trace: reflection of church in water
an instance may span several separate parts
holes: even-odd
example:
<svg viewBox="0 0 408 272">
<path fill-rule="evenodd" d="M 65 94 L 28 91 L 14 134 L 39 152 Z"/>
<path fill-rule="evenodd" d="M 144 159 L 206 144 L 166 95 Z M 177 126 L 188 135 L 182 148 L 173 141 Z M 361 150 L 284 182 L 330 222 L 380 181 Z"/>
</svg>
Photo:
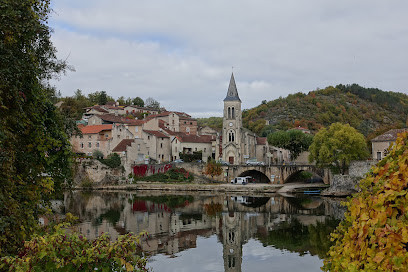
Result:
<svg viewBox="0 0 408 272">
<path fill-rule="evenodd" d="M 222 236 L 224 267 L 224 271 L 241 271 L 242 255 L 242 245 L 247 241 L 244 236 L 245 232 L 241 229 L 245 226 L 243 226 L 242 213 L 235 212 L 231 212 L 224 215 L 219 219 L 223 222 L 222 231 Z"/>
</svg>

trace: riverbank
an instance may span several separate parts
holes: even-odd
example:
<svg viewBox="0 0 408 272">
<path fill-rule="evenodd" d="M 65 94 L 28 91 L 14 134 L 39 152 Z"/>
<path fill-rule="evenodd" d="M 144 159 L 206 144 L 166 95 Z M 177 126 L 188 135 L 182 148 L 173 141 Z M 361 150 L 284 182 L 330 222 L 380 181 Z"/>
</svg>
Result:
<svg viewBox="0 0 408 272">
<path fill-rule="evenodd" d="M 276 193 L 280 192 L 289 193 L 293 193 L 298 191 L 302 191 L 306 189 L 311 189 L 326 188 L 328 185 L 320 184 L 249 184 L 245 185 L 225 184 L 189 184 L 185 183 L 181 184 L 177 184 L 153 182 L 139 182 L 135 184 L 109 185 L 102 185 L 90 187 L 79 187 L 73 188 L 79 190 L 98 190 L 121 191 L 157 191 L 180 192 L 188 193 L 195 192 L 220 193 L 260 194 Z"/>
</svg>

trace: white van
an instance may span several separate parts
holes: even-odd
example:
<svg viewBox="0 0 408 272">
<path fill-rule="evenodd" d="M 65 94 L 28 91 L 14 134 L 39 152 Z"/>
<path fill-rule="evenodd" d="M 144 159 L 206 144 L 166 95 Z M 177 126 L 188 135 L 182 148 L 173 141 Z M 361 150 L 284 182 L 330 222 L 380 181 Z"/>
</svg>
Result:
<svg viewBox="0 0 408 272">
<path fill-rule="evenodd" d="M 251 177 L 237 177 L 231 180 L 231 184 L 234 184 L 245 185 L 250 181 Z"/>
</svg>

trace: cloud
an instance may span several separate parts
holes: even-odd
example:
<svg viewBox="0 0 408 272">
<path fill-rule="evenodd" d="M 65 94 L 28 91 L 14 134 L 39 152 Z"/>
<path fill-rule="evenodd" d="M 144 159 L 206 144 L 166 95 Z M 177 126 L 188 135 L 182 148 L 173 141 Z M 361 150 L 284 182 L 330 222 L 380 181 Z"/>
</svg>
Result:
<svg viewBox="0 0 408 272">
<path fill-rule="evenodd" d="M 55 11 L 50 25 L 56 30 L 52 38 L 62 59 L 69 56 L 68 60 L 77 70 L 55 83 L 64 95 L 72 95 L 78 87 L 86 93 L 104 89 L 114 97 L 153 97 L 169 110 L 180 110 L 192 113 L 197 117 L 222 112 L 222 101 L 226 94 L 232 65 L 239 94 L 243 102 L 243 108 L 255 107 L 263 100 L 270 100 L 299 91 L 307 92 L 314 89 L 339 84 L 357 83 L 367 87 L 376 87 L 386 90 L 406 92 L 408 80 L 405 74 L 407 69 L 408 23 L 404 12 L 408 7 L 408 2 L 400 0 L 389 2 L 377 0 L 347 1 L 336 2 L 323 0 L 297 1 L 238 0 L 234 1 L 220 1 L 214 0 L 195 2 L 184 0 L 167 1 L 161 0 L 118 1 L 96 0 L 60 0 L 52 3 Z"/>
</svg>

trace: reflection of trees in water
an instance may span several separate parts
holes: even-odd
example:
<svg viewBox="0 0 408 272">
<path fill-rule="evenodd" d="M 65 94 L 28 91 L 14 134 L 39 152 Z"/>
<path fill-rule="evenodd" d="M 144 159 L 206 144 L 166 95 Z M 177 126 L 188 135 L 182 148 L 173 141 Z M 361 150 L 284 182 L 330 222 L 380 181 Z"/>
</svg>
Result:
<svg viewBox="0 0 408 272">
<path fill-rule="evenodd" d="M 293 252 L 297 252 L 302 255 L 308 252 L 312 255 L 317 255 L 321 258 L 325 257 L 332 243 L 330 240 L 330 234 L 338 225 L 340 221 L 332 218 L 328 218 L 323 222 L 316 222 L 316 224 L 306 226 L 302 224 L 296 219 L 294 219 L 280 223 L 276 229 L 270 231 L 266 234 L 257 233 L 257 238 L 262 242 L 264 246 L 272 246 L 278 249 L 287 250 Z"/>
<path fill-rule="evenodd" d="M 194 201 L 194 197 L 192 196 L 181 196 L 167 195 L 164 195 L 160 196 L 135 196 L 132 201 L 141 200 L 146 201 L 150 201 L 159 204 L 164 204 L 168 207 L 171 208 L 175 208 L 187 206 L 190 203 Z"/>
</svg>

